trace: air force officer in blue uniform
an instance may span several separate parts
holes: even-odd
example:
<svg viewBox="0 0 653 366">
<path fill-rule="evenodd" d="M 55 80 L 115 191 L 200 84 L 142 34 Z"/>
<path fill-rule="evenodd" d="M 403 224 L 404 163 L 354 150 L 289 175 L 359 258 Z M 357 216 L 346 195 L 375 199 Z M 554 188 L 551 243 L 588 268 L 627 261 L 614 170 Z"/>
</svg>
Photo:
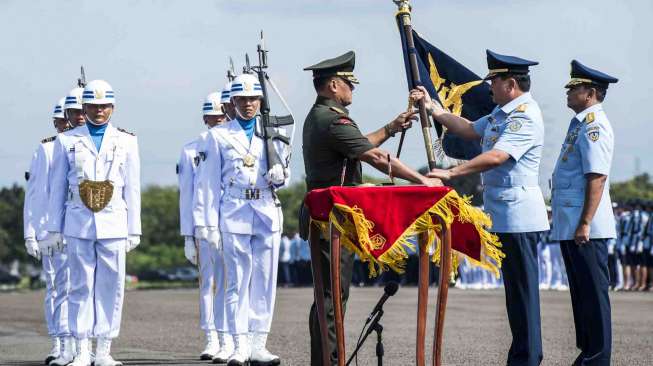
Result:
<svg viewBox="0 0 653 366">
<path fill-rule="evenodd" d="M 582 351 L 572 365 L 609 365 L 611 353 L 611 314 L 608 292 L 609 286 L 607 240 L 616 237 L 616 232 L 608 181 L 613 154 L 614 142 L 613 131 L 602 106 L 608 85 L 617 82 L 615 78 L 585 66 L 575 60 L 571 63 L 571 81 L 566 85 L 568 105 L 576 114 L 570 123 L 553 175 L 552 207 L 553 211 L 553 240 L 559 240 L 569 279 L 577 347 Z"/>
<path fill-rule="evenodd" d="M 412 91 L 412 99 L 426 98 L 426 104 L 433 117 L 453 133 L 467 140 L 480 140 L 483 152 L 471 160 L 447 170 L 435 169 L 428 175 L 445 180 L 481 172 L 484 189 L 484 207 L 493 220 L 491 231 L 499 236 L 506 257 L 503 262 L 503 267 L 507 312 L 512 335 L 512 342 L 507 359 L 507 365 L 539 365 L 543 357 L 541 338 L 537 246 L 539 233 L 549 229 L 545 203 L 538 182 L 539 167 L 544 139 L 544 128 L 540 108 L 529 92 L 530 84 L 529 67 L 539 63 L 511 56 L 501 55 L 488 50 L 487 55 L 489 74 L 485 79 L 491 81 L 492 96 L 497 106 L 490 114 L 472 122 L 448 112 L 430 101 L 424 89 Z"/>
</svg>

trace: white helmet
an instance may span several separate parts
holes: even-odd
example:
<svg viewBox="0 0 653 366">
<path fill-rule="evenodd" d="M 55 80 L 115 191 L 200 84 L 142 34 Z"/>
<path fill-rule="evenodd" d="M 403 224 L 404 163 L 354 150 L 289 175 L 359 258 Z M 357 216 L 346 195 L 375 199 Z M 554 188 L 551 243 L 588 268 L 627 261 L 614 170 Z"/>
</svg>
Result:
<svg viewBox="0 0 653 366">
<path fill-rule="evenodd" d="M 63 110 L 64 102 L 65 102 L 65 98 L 61 98 L 57 103 L 54 108 L 54 109 L 52 117 L 53 119 L 58 118 L 65 118 Z"/>
<path fill-rule="evenodd" d="M 83 91 L 82 100 L 83 104 L 115 104 L 115 99 L 114 92 L 111 86 L 106 81 L 102 80 L 93 80 L 88 83 L 85 87 Z"/>
<path fill-rule="evenodd" d="M 211 92 L 206 98 L 203 105 L 203 115 L 215 115 L 220 116 L 225 114 L 222 109 L 221 98 L 221 93 L 217 92 Z"/>
<path fill-rule="evenodd" d="M 64 110 L 71 109 L 82 109 L 82 95 L 84 89 L 80 87 L 76 87 L 70 91 L 66 97 L 64 106 Z"/>
<path fill-rule="evenodd" d="M 254 76 L 249 74 L 243 74 L 238 76 L 232 81 L 232 85 L 230 91 L 230 98 L 242 96 L 246 97 L 253 96 L 257 96 L 262 97 L 263 95 L 261 86 L 258 79 Z"/>
<path fill-rule="evenodd" d="M 220 101 L 222 104 L 231 103 L 230 97 L 230 93 L 232 85 L 232 84 L 231 80 L 230 82 L 226 83 L 221 93 L 221 97 Z"/>
</svg>

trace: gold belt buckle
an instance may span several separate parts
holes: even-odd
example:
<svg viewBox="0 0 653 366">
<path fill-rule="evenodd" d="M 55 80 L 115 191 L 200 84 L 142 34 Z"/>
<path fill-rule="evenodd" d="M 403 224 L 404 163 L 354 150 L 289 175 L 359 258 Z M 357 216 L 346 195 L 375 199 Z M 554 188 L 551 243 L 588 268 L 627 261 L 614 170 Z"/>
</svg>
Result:
<svg viewBox="0 0 653 366">
<path fill-rule="evenodd" d="M 92 212 L 96 213 L 104 209 L 110 201 L 112 197 L 114 188 L 112 183 L 108 180 L 102 181 L 83 180 L 79 185 L 79 192 L 81 200 Z"/>
</svg>

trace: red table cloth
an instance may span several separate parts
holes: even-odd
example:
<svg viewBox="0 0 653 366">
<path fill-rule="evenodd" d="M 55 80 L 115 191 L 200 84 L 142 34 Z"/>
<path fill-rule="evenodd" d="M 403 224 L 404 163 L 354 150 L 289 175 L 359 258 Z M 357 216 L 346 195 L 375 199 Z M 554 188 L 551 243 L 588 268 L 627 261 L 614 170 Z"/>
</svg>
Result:
<svg viewBox="0 0 653 366">
<path fill-rule="evenodd" d="M 441 229 L 435 216 L 440 217 L 451 229 L 454 269 L 458 261 L 459 255 L 463 255 L 474 265 L 479 266 L 491 271 L 498 277 L 503 256 L 497 236 L 487 231 L 491 224 L 491 218 L 480 209 L 472 206 L 468 197 L 461 197 L 450 187 L 401 186 L 341 187 L 339 186 L 310 191 L 305 200 L 310 212 L 312 222 L 320 227 L 324 237 L 328 238 L 329 222 L 340 232 L 342 245 L 358 254 L 362 261 L 369 262 L 371 275 L 389 268 L 401 273 L 408 257 L 408 250 L 415 250 L 415 235 L 427 232 L 429 236 L 428 244 L 433 256 L 434 261 L 439 262 L 440 243 L 436 235 Z"/>
</svg>

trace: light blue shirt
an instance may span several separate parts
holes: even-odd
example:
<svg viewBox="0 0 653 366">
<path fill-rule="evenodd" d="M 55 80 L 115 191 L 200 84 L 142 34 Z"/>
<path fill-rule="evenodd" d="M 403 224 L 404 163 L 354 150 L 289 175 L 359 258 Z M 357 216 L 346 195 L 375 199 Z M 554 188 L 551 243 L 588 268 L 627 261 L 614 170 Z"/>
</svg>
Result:
<svg viewBox="0 0 653 366">
<path fill-rule="evenodd" d="M 570 123 L 569 128 L 553 173 L 552 184 L 553 235 L 556 240 L 573 240 L 576 229 L 578 225 L 584 204 L 587 179 L 584 175 L 594 173 L 609 176 L 613 154 L 614 140 L 613 131 L 601 104 L 596 104 L 577 114 Z M 599 205 L 590 225 L 590 239 L 603 239 L 616 238 L 615 221 L 609 191 L 609 181 L 606 182 Z"/>
<path fill-rule="evenodd" d="M 484 209 L 491 216 L 493 223 L 491 232 L 502 233 L 538 232 L 548 230 L 549 226 L 545 203 L 539 184 L 539 169 L 544 137 L 544 129 L 540 108 L 529 92 L 524 94 L 501 107 L 497 106 L 491 114 L 483 117 L 473 123 L 474 130 L 481 136 L 482 153 L 495 149 L 503 151 L 510 155 L 509 159 L 500 165 L 481 174 L 484 191 Z"/>
<path fill-rule="evenodd" d="M 100 125 L 95 125 L 89 122 L 86 125 L 89 131 L 89 133 L 96 147 L 97 151 L 99 151 L 100 150 L 104 135 L 108 125 L 108 123 L 107 123 Z"/>
</svg>

